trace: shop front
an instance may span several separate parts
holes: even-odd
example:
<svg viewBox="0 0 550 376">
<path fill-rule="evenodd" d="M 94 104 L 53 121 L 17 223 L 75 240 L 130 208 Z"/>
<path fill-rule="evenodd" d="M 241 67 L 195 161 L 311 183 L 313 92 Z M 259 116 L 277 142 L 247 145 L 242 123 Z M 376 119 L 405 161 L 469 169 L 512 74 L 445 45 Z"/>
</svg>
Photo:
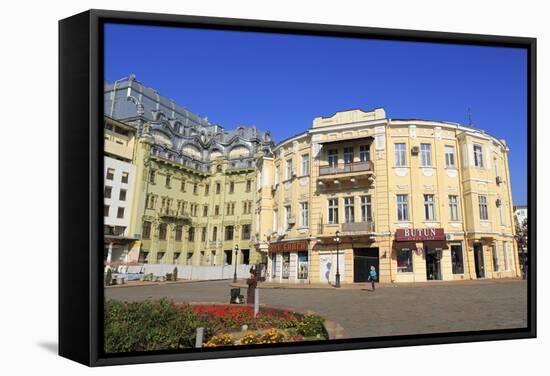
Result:
<svg viewBox="0 0 550 376">
<path fill-rule="evenodd" d="M 396 230 L 393 247 L 395 256 L 396 264 L 395 282 L 414 282 L 436 280 L 453 280 L 453 263 L 450 250 L 446 240 L 445 233 L 443 228 L 425 228 L 417 229 L 413 228 L 411 229 L 400 229 Z"/>
<path fill-rule="evenodd" d="M 270 243 L 268 250 L 268 282 L 294 283 L 309 283 L 310 259 L 308 249 L 308 244 L 307 240 L 300 240 L 298 241 L 291 241 Z"/>
</svg>

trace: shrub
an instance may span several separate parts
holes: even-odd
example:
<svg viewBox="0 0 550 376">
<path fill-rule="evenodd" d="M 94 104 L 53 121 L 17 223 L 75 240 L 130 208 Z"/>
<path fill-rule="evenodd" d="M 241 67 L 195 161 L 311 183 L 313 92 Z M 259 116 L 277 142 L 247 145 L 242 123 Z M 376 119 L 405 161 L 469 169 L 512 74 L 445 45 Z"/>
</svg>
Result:
<svg viewBox="0 0 550 376">
<path fill-rule="evenodd" d="M 324 327 L 324 319 L 316 315 L 305 315 L 296 327 L 296 333 L 305 337 L 313 337 L 319 335 L 322 337 L 328 338 L 327 337 L 326 331 Z"/>
<path fill-rule="evenodd" d="M 273 343 L 277 343 L 286 341 L 288 338 L 287 334 L 274 328 L 270 329 L 265 333 L 259 337 L 259 343 L 266 344 Z"/>
<path fill-rule="evenodd" d="M 259 343 L 259 337 L 261 337 L 257 334 L 252 332 L 248 332 L 244 334 L 245 335 L 241 338 L 240 342 L 242 345 L 255 344 Z"/>
<path fill-rule="evenodd" d="M 204 347 L 208 347 L 225 346 L 232 345 L 234 344 L 234 340 L 232 336 L 228 334 L 222 333 L 221 334 L 212 336 L 209 341 L 204 344 Z"/>
<path fill-rule="evenodd" d="M 159 301 L 151 301 L 131 303 L 112 301 L 106 301 L 105 306 L 104 335 L 104 348 L 107 353 L 160 350 L 189 348 L 194 347 L 197 327 L 205 327 L 205 339 L 213 334 L 212 329 L 216 327 L 206 318 L 198 317 L 188 306 L 180 307 L 169 301 L 163 299 Z"/>
</svg>

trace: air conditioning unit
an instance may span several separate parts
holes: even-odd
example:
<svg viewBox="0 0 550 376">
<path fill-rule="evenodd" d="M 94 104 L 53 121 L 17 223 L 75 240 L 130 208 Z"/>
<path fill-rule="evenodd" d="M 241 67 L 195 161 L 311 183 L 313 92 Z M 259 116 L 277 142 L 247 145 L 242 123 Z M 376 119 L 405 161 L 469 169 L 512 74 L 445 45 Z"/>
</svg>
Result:
<svg viewBox="0 0 550 376">
<path fill-rule="evenodd" d="M 502 177 L 498 176 L 496 176 L 496 184 L 499 185 L 503 183 L 503 181 Z"/>
<path fill-rule="evenodd" d="M 294 225 L 295 223 L 295 218 L 291 217 L 293 218 L 289 218 L 287 222 L 289 226 L 290 225 Z"/>
<path fill-rule="evenodd" d="M 454 239 L 454 238 L 453 234 L 451 234 L 447 233 L 446 235 L 445 233 L 445 237 L 447 241 L 450 241 Z"/>
<path fill-rule="evenodd" d="M 414 155 L 418 155 L 420 151 L 419 147 L 417 146 L 413 146 L 411 149 L 411 154 Z"/>
<path fill-rule="evenodd" d="M 496 200 L 496 206 L 499 207 L 502 205 L 501 199 L 499 198 L 497 199 Z"/>
</svg>

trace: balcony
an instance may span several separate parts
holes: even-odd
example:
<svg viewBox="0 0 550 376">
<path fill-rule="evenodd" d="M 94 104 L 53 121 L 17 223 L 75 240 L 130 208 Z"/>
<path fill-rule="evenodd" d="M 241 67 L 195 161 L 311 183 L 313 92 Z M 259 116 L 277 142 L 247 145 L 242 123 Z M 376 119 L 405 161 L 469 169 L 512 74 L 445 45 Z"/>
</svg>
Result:
<svg viewBox="0 0 550 376">
<path fill-rule="evenodd" d="M 375 230 L 374 222 L 370 221 L 366 222 L 342 223 L 341 227 L 343 235 L 357 235 L 373 233 Z"/>
<path fill-rule="evenodd" d="M 164 208 L 162 209 L 161 209 L 159 213 L 160 217 L 168 219 L 179 220 L 190 220 L 190 216 L 189 213 L 181 212 L 179 212 L 176 210 Z"/>
<path fill-rule="evenodd" d="M 331 165 L 323 166 L 319 166 L 319 176 L 332 175 L 353 173 L 374 172 L 374 164 L 370 161 L 362 161 L 360 162 L 355 162 L 341 165 L 329 166 Z"/>
<path fill-rule="evenodd" d="M 233 171 L 243 169 L 255 169 L 254 159 L 246 159 L 248 160 L 243 160 L 231 161 L 233 160 L 228 161 L 227 167 L 227 171 Z"/>
</svg>

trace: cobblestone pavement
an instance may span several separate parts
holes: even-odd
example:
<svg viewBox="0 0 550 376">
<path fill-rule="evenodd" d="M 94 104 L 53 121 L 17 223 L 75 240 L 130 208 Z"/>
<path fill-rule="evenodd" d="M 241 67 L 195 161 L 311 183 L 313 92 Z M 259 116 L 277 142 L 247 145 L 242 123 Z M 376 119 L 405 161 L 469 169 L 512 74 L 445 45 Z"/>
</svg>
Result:
<svg viewBox="0 0 550 376">
<path fill-rule="evenodd" d="M 371 337 L 388 335 L 429 333 L 525 327 L 527 323 L 527 283 L 521 280 L 510 280 L 506 281 L 475 281 L 471 283 L 439 284 L 435 282 L 412 286 L 384 287 L 373 292 L 367 289 L 260 289 L 260 303 L 314 311 L 327 319 L 338 322 L 344 329 L 346 337 Z M 129 301 L 166 298 L 179 302 L 215 302 L 228 303 L 229 297 L 230 281 L 206 281 L 183 283 L 109 288 L 105 290 L 106 298 Z M 246 290 L 240 292 L 246 296 Z"/>
</svg>

